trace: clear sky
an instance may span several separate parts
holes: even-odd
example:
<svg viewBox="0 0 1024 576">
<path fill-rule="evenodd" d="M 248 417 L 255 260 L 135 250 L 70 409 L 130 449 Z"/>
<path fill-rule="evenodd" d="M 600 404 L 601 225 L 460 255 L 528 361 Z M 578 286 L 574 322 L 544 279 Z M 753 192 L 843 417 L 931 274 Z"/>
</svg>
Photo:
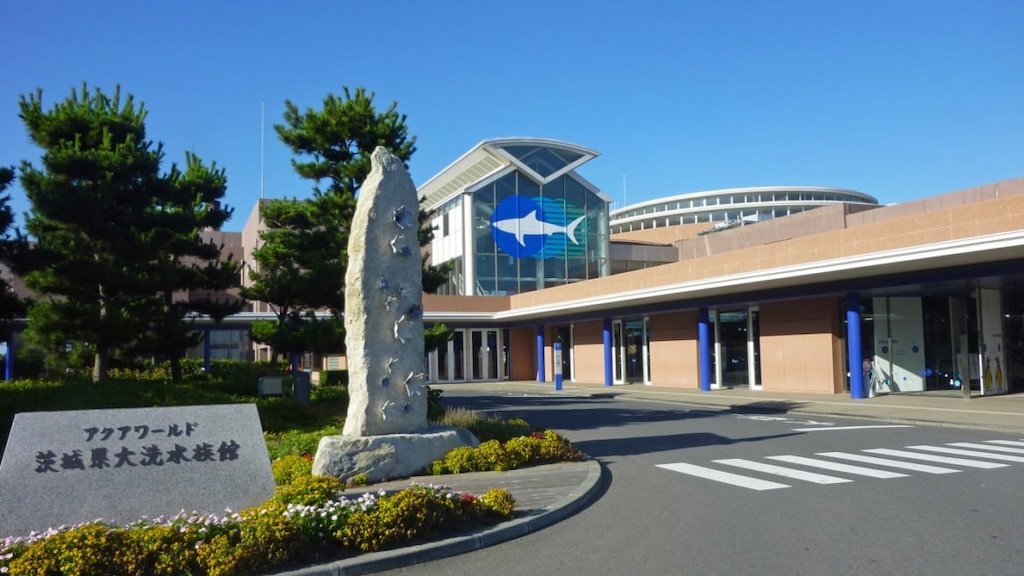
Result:
<svg viewBox="0 0 1024 576">
<path fill-rule="evenodd" d="M 38 160 L 41 152 L 30 144 L 18 116 L 18 97 L 42 87 L 46 104 L 62 100 L 84 81 L 110 92 L 117 83 L 147 105 L 149 137 L 164 142 L 168 165 L 189 150 L 226 168 L 230 184 L 226 200 L 236 211 L 226 229 L 240 230 L 261 192 L 261 105 L 265 107 L 264 196 L 307 197 L 312 186 L 292 173 L 289 151 L 277 141 L 271 125 L 280 122 L 286 98 L 303 108 L 318 107 L 326 94 L 362 86 L 374 92 L 379 110 L 396 101 L 418 143 L 409 167 L 418 186 L 483 139 L 511 136 L 554 138 L 590 147 L 602 153 L 579 171 L 622 205 L 674 194 L 740 186 L 815 185 L 850 188 L 876 196 L 883 203 L 902 202 L 1024 175 L 1024 2 L 1013 0 L 534 0 L 495 2 L 476 0 L 307 1 L 207 0 L 144 1 L 8 0 L 0 10 L 0 166 Z M 20 187 L 10 190 L 17 213 L 29 208 Z"/>
</svg>

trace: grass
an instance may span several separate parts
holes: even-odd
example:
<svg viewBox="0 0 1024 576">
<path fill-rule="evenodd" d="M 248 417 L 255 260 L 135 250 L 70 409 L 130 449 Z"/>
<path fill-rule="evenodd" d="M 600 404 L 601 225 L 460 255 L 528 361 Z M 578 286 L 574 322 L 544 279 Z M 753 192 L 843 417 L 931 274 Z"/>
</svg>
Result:
<svg viewBox="0 0 1024 576">
<path fill-rule="evenodd" d="M 69 377 L 58 380 L 21 379 L 0 383 L 0 448 L 5 447 L 15 413 L 25 412 L 183 406 L 213 404 L 253 403 L 257 406 L 271 458 L 294 453 L 314 453 L 320 436 L 340 433 L 347 412 L 348 398 L 346 389 L 340 386 L 319 386 L 313 388 L 310 405 L 301 404 L 289 396 L 257 397 L 256 379 L 262 374 L 271 372 L 268 366 L 256 364 L 240 367 L 227 363 L 218 363 L 209 374 L 196 371 L 177 383 L 173 382 L 160 370 L 141 371 L 136 373 L 116 373 L 114 378 L 95 384 L 85 377 Z"/>
<path fill-rule="evenodd" d="M 54 380 L 19 380 L 0 383 L 0 448 L 5 446 L 14 415 L 21 412 L 180 406 L 208 404 L 256 403 L 269 453 L 277 477 L 283 464 L 299 462 L 304 472 L 278 488 L 278 495 L 262 507 L 243 512 L 237 519 L 221 519 L 227 528 L 210 528 L 210 519 L 170 519 L 168 523 L 117 532 L 98 525 L 87 525 L 30 542 L 10 538 L 0 548 L 0 574 L 26 565 L 34 572 L 56 573 L 42 568 L 88 557 L 102 564 L 118 558 L 166 564 L 159 570 L 150 565 L 143 573 L 245 574 L 294 563 L 308 563 L 310 554 L 332 557 L 431 539 L 510 517 L 516 504 L 508 490 L 490 490 L 480 497 L 455 493 L 442 487 L 416 487 L 383 497 L 369 509 L 361 500 L 339 517 L 339 504 L 320 493 L 335 493 L 339 479 L 309 475 L 310 460 L 322 436 L 341 434 L 348 405 L 348 393 L 342 385 L 313 387 L 310 404 L 304 405 L 287 396 L 264 398 L 256 397 L 256 378 L 269 372 L 269 367 L 252 364 L 224 363 L 207 374 L 193 369 L 182 382 L 173 383 L 161 369 L 117 372 L 109 381 L 96 384 L 83 377 Z M 491 448 L 477 460 L 495 459 L 501 443 L 513 438 L 554 447 L 554 457 L 580 458 L 568 442 L 551 432 L 540 434 L 521 419 L 506 420 L 463 408 L 442 408 L 440 390 L 428 391 L 429 420 L 468 429 Z M 146 553 L 137 557 L 109 544 L 115 540 L 127 542 Z M 304 507 L 278 502 L 283 493 L 301 496 Z M 83 576 L 107 572 L 105 567 L 98 572 L 75 570 L 63 573 Z M 433 524 L 423 525 L 423 518 L 433 518 Z M 551 458 L 540 448 L 537 456 Z"/>
</svg>

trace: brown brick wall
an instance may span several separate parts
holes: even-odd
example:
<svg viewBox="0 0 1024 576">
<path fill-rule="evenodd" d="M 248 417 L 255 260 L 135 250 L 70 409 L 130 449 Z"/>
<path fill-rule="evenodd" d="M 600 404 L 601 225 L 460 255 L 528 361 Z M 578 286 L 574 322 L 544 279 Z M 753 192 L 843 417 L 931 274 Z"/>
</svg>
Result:
<svg viewBox="0 0 1024 576">
<path fill-rule="evenodd" d="M 696 311 L 689 311 L 654 315 L 649 318 L 648 326 L 650 331 L 649 340 L 651 363 L 650 369 L 651 385 L 658 386 L 699 389 L 699 362 L 697 334 L 698 315 Z"/>
<path fill-rule="evenodd" d="M 764 391 L 811 393 L 839 393 L 843 390 L 844 361 L 841 344 L 841 303 L 836 299 L 810 299 L 764 304 L 760 306 L 760 354 L 762 383 Z"/>
</svg>

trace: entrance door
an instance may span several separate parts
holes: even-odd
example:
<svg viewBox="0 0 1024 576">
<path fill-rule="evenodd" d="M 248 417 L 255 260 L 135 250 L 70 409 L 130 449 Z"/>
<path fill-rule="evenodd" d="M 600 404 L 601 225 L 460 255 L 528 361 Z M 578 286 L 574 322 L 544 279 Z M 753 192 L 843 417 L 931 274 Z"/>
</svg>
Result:
<svg viewBox="0 0 1024 576">
<path fill-rule="evenodd" d="M 615 382 L 620 383 L 645 383 L 646 336 L 644 318 L 629 318 L 615 321 L 613 325 L 613 349 Z"/>
<path fill-rule="evenodd" d="M 498 330 L 485 330 L 475 329 L 470 331 L 470 358 L 471 368 L 470 377 L 472 381 L 498 380 L 499 356 Z"/>
<path fill-rule="evenodd" d="M 451 339 L 432 353 L 436 367 L 436 382 L 460 382 L 465 381 L 465 330 L 455 330 Z"/>
<path fill-rule="evenodd" d="M 717 382 L 720 387 L 749 387 L 753 389 L 760 389 L 759 334 L 759 312 L 757 308 L 744 309 L 718 310 L 714 317 L 715 325 L 715 360 L 714 365 Z"/>
</svg>

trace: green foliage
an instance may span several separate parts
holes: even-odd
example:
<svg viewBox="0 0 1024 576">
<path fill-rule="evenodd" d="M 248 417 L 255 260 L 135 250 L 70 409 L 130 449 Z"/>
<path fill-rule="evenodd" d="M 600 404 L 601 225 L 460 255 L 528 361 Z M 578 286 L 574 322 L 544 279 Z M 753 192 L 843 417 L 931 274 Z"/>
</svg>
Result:
<svg viewBox="0 0 1024 576">
<path fill-rule="evenodd" d="M 427 417 L 428 421 L 438 422 L 443 417 L 445 412 L 445 408 L 442 403 L 443 390 L 427 387 Z"/>
<path fill-rule="evenodd" d="M 481 503 L 490 513 L 502 518 L 507 518 L 511 516 L 514 510 L 516 503 L 512 495 L 508 490 L 502 489 L 490 489 L 480 497 Z"/>
<path fill-rule="evenodd" d="M 303 477 L 310 476 L 312 469 L 312 461 L 306 457 L 292 454 L 288 454 L 280 457 L 272 461 L 272 470 L 276 485 L 281 486 L 290 484 L 298 478 Z"/>
<path fill-rule="evenodd" d="M 584 454 L 576 448 L 566 439 L 555 431 L 548 430 L 511 439 L 503 443 L 497 440 L 488 440 L 481 443 L 477 448 L 459 447 L 449 452 L 443 459 L 432 462 L 428 471 L 433 475 L 456 473 L 512 470 L 525 466 L 551 463 L 584 460 Z"/>
<path fill-rule="evenodd" d="M 442 345 L 447 343 L 452 337 L 454 330 L 441 323 L 437 323 L 425 328 L 424 332 L 425 348 L 425 353 L 429 353 L 437 349 Z"/>
<path fill-rule="evenodd" d="M 209 576 L 241 576 L 259 573 L 283 565 L 300 557 L 311 549 L 312 544 L 299 528 L 296 522 L 287 516 L 283 505 L 271 505 L 243 511 L 236 530 L 221 532 L 198 547 L 198 561 Z"/>
<path fill-rule="evenodd" d="M 489 440 L 496 440 L 503 442 L 516 437 L 530 434 L 532 427 L 524 420 L 517 418 L 506 420 L 461 407 L 452 407 L 446 409 L 437 422 L 443 425 L 464 428 L 470 431 L 482 442 Z"/>
<path fill-rule="evenodd" d="M 344 488 L 344 485 L 337 477 L 305 474 L 294 478 L 290 484 L 279 486 L 273 499 L 274 503 L 285 505 L 291 504 L 300 505 L 314 505 L 331 500 L 336 499 L 338 493 Z"/>
<path fill-rule="evenodd" d="M 176 361 L 194 341 L 189 316 L 192 312 L 213 312 L 209 301 L 194 291 L 214 293 L 227 287 L 235 278 L 233 265 L 219 262 L 220 249 L 202 239 L 200 229 L 224 223 L 232 212 L 219 203 L 226 190 L 226 176 L 215 165 L 205 166 L 195 155 L 187 154 L 184 172 L 174 166 L 162 175 L 163 146 L 147 139 L 144 107 L 130 95 L 123 99 L 118 86 L 112 95 L 84 86 L 50 108 L 44 108 L 41 90 L 20 98 L 20 115 L 31 141 L 42 149 L 41 169 L 26 160 L 20 165 L 21 183 L 31 206 L 24 225 L 35 242 L 13 258 L 13 269 L 40 298 L 31 306 L 28 329 L 22 334 L 27 344 L 46 356 L 49 369 L 81 370 L 82 354 L 92 353 L 92 381 L 101 381 L 108 376 L 108 362 L 116 350 L 146 352 Z M 192 291 L 189 298 L 174 297 L 182 291 Z M 69 341 L 74 345 L 70 354 L 64 349 Z"/>
<path fill-rule="evenodd" d="M 347 480 L 345 484 L 348 487 L 364 486 L 369 485 L 370 481 L 369 475 L 365 473 L 360 473 Z"/>
<path fill-rule="evenodd" d="M 338 313 L 343 309 L 344 293 L 344 264 L 339 233 L 333 226 L 326 223 L 321 209 L 315 202 L 293 199 L 260 202 L 260 216 L 265 228 L 260 233 L 260 245 L 251 255 L 260 266 L 249 271 L 250 284 L 241 291 L 245 298 L 270 303 L 275 314 L 275 320 L 255 323 L 251 333 L 253 340 L 271 345 L 275 353 L 297 353 L 307 350 L 326 352 L 341 352 L 344 348 L 344 327 L 342 318 L 336 314 L 326 318 L 318 317 L 313 311 L 324 308 Z"/>
<path fill-rule="evenodd" d="M 314 387 L 310 405 L 301 404 L 289 397 L 256 398 L 258 375 L 274 372 L 272 365 L 225 361 L 213 361 L 209 375 L 198 371 L 201 365 L 190 363 L 183 364 L 189 377 L 177 384 L 169 379 L 169 363 L 162 363 L 154 367 L 124 369 L 117 374 L 125 378 L 111 378 L 102 383 L 92 384 L 87 374 L 62 374 L 59 380 L 17 379 L 0 383 L 0 449 L 4 445 L 14 416 L 18 412 L 190 405 L 209 404 L 255 403 L 259 412 L 271 458 L 277 458 L 289 454 L 302 455 L 315 454 L 320 436 L 341 434 L 348 403 L 347 391 L 340 387 Z"/>
<path fill-rule="evenodd" d="M 349 375 L 347 370 L 322 370 L 320 373 L 320 386 L 347 386 L 349 382 Z"/>
<path fill-rule="evenodd" d="M 8 231 L 14 219 L 12 210 L 9 204 L 10 194 L 1 194 L 0 199 L 0 263 L 10 266 L 16 252 L 23 251 L 27 246 L 21 237 L 11 239 Z M 24 302 L 17 297 L 6 277 L 0 277 L 0 327 L 6 332 L 12 319 L 23 314 L 25 309 Z M 15 179 L 15 172 L 13 167 L 0 167 L 0 193 L 4 192 Z"/>
<path fill-rule="evenodd" d="M 336 538 L 346 546 L 367 552 L 408 544 L 455 530 L 465 529 L 489 515 L 495 515 L 505 518 L 508 514 L 501 515 L 498 510 L 487 508 L 477 498 L 467 495 L 452 495 L 442 487 L 417 485 L 380 499 L 375 507 L 355 511 L 337 533 Z"/>
<path fill-rule="evenodd" d="M 368 493 L 355 500 L 332 498 L 339 482 L 308 477 L 293 487 L 294 502 L 284 504 L 280 494 L 264 505 L 224 517 L 180 515 L 167 520 L 143 521 L 125 528 L 93 523 L 58 530 L 54 533 L 0 549 L 0 572 L 14 575 L 113 576 L 235 576 L 264 573 L 314 559 L 329 559 L 438 537 L 511 518 L 516 501 L 507 490 L 490 490 L 481 497 L 453 492 L 442 486 L 416 486 L 387 496 Z"/>
</svg>

